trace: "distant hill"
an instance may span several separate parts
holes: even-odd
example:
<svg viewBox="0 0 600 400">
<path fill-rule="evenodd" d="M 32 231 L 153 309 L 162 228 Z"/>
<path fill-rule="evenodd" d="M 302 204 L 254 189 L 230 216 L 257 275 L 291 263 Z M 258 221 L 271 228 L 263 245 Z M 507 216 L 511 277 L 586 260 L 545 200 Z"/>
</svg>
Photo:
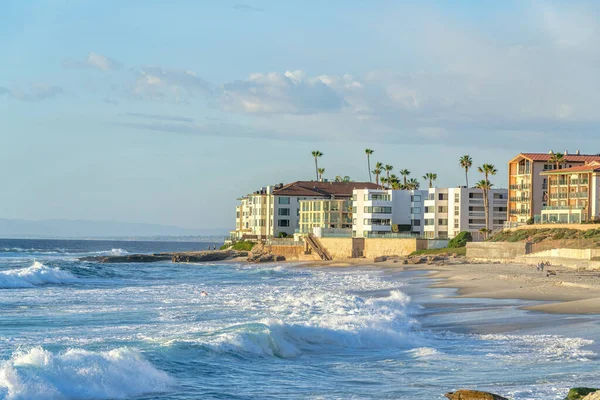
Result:
<svg viewBox="0 0 600 400">
<path fill-rule="evenodd" d="M 7 238 L 105 238 L 109 237 L 113 238 L 124 237 L 133 238 L 138 237 L 142 238 L 149 237 L 188 237 L 211 236 L 223 236 L 228 234 L 228 229 L 191 229 L 165 225 L 111 221 L 69 220 L 64 219 L 42 220 L 37 221 L 14 219 L 0 219 L 0 237 Z"/>
</svg>

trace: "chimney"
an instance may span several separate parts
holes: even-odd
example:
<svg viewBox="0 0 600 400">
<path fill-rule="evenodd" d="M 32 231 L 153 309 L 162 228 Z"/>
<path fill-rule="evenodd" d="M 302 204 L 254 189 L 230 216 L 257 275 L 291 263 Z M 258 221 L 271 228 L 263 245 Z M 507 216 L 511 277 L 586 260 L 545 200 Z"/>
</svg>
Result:
<svg viewBox="0 0 600 400">
<path fill-rule="evenodd" d="M 576 153 L 576 155 L 580 155 L 580 150 L 577 150 Z"/>
<path fill-rule="evenodd" d="M 564 152 L 564 155 L 568 155 L 568 151 L 566 149 Z"/>
<path fill-rule="evenodd" d="M 551 155 L 554 154 L 552 150 L 551 150 L 547 153 Z"/>
</svg>

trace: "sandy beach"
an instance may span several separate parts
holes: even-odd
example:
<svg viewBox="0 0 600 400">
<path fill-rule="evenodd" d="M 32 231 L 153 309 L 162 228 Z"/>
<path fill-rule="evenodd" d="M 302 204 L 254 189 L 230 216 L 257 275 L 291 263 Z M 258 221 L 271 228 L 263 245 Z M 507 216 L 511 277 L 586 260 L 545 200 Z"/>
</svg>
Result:
<svg viewBox="0 0 600 400">
<path fill-rule="evenodd" d="M 391 267 L 407 270 L 419 270 L 428 271 L 428 275 L 433 281 L 430 287 L 437 288 L 457 288 L 456 296 L 468 298 L 515 299 L 540 301 L 545 303 L 524 308 L 530 310 L 550 313 L 573 314 L 600 314 L 600 271 L 578 271 L 571 269 L 551 266 L 540 273 L 534 265 L 493 263 L 465 263 L 464 258 L 444 265 L 408 265 L 390 260 L 378 263 L 364 259 L 352 259 L 343 261 L 319 262 L 301 264 L 305 266 L 345 267 L 365 265 L 373 265 L 379 267 Z M 556 274 L 547 276 L 548 270 Z"/>
</svg>

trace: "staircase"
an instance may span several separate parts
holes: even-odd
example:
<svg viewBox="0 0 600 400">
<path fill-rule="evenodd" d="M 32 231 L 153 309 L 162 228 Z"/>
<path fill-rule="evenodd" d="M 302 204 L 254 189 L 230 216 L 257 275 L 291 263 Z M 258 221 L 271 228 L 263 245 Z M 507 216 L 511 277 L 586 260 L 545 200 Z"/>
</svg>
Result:
<svg viewBox="0 0 600 400">
<path fill-rule="evenodd" d="M 306 241 L 310 247 L 312 249 L 317 253 L 322 260 L 327 261 L 334 259 L 332 257 L 327 250 L 313 234 L 308 234 L 305 238 Z"/>
</svg>

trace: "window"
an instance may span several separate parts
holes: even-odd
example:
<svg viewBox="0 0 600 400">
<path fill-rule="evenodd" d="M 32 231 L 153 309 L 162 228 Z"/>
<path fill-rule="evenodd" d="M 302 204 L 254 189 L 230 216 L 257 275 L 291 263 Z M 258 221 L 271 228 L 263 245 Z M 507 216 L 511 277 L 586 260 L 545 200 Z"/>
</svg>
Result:
<svg viewBox="0 0 600 400">
<path fill-rule="evenodd" d="M 438 198 L 440 200 L 448 200 L 448 194 L 444 193 L 439 193 Z"/>
<path fill-rule="evenodd" d="M 356 225 L 357 221 L 357 220 L 355 217 L 353 220 L 353 225 Z"/>
<path fill-rule="evenodd" d="M 494 199 L 504 199 L 508 197 L 503 193 L 494 193 L 493 196 Z M 544 178 L 544 187 L 546 183 L 546 178 Z"/>
<path fill-rule="evenodd" d="M 391 220 L 389 219 L 364 219 L 364 225 L 369 225 L 386 226 L 390 226 L 391 224 Z"/>
<path fill-rule="evenodd" d="M 300 209 L 297 209 L 297 217 L 301 216 L 300 215 Z"/>
<path fill-rule="evenodd" d="M 290 198 L 288 197 L 278 197 L 278 204 L 290 204 Z"/>
<path fill-rule="evenodd" d="M 411 195 L 411 202 L 421 202 L 421 195 Z"/>
<path fill-rule="evenodd" d="M 240 211 L 236 212 L 236 218 L 240 218 L 240 212 L 238 212 Z"/>
<path fill-rule="evenodd" d="M 289 227 L 289 220 L 287 219 L 281 219 L 279 220 L 278 221 L 278 226 L 281 227 Z"/>
<path fill-rule="evenodd" d="M 455 197 L 454 195 L 455 199 L 455 202 L 458 202 L 459 200 L 459 193 L 455 193 Z"/>
<path fill-rule="evenodd" d="M 278 215 L 281 216 L 289 216 L 290 214 L 290 209 L 288 208 L 279 208 L 278 211 Z"/>
<path fill-rule="evenodd" d="M 353 214 L 354 213 L 357 213 L 357 208 L 355 205 L 352 209 Z"/>
<path fill-rule="evenodd" d="M 435 200 L 435 194 L 433 193 L 429 193 L 428 198 L 428 200 Z"/>
<path fill-rule="evenodd" d="M 364 212 L 367 213 L 390 214 L 392 213 L 392 207 L 376 206 L 365 206 L 364 208 Z"/>
<path fill-rule="evenodd" d="M 433 219 L 425 219 L 424 221 L 424 225 L 427 226 L 431 226 L 435 225 L 435 220 Z"/>
<path fill-rule="evenodd" d="M 438 225 L 443 226 L 447 226 L 448 224 L 448 219 L 438 219 Z"/>
<path fill-rule="evenodd" d="M 438 212 L 441 213 L 447 213 L 448 211 L 448 207 L 446 206 L 438 206 Z"/>
<path fill-rule="evenodd" d="M 421 214 L 421 208 L 419 207 L 411 207 L 411 214 Z"/>
<path fill-rule="evenodd" d="M 387 194 L 375 194 L 375 193 L 371 195 L 371 200 L 389 201 L 390 201 L 390 196 Z"/>
<path fill-rule="evenodd" d="M 353 201 L 357 201 L 357 194 L 353 194 L 352 199 Z"/>
<path fill-rule="evenodd" d="M 412 226 L 421 226 L 421 220 L 419 219 L 413 219 L 411 223 Z"/>
<path fill-rule="evenodd" d="M 454 224 L 454 228 L 457 229 L 459 229 L 459 222 L 456 221 Z"/>
<path fill-rule="evenodd" d="M 427 206 L 424 208 L 424 212 L 427 213 L 434 213 L 435 211 L 435 207 L 433 206 Z"/>
</svg>

